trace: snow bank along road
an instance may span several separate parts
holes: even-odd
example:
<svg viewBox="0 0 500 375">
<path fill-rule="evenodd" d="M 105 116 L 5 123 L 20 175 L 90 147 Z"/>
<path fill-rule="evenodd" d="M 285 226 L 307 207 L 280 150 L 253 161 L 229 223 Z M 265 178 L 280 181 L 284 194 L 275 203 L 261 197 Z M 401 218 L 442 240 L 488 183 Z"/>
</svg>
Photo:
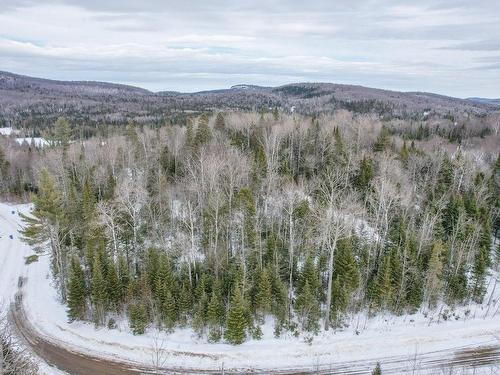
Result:
<svg viewBox="0 0 500 375">
<path fill-rule="evenodd" d="M 248 342 L 236 347 L 224 344 L 210 344 L 197 339 L 188 328 L 168 334 L 151 329 L 143 336 L 133 336 L 122 320 L 117 330 L 95 329 L 93 324 L 80 322 L 68 323 L 64 307 L 57 300 L 56 293 L 50 282 L 48 256 L 41 256 L 37 262 L 26 266 L 24 258 L 32 253 L 32 249 L 20 241 L 17 231 L 21 222 L 18 211 L 29 212 L 29 205 L 10 206 L 0 203 L 0 297 L 7 303 L 13 302 L 10 317 L 19 334 L 38 356 L 50 364 L 71 374 L 87 374 L 222 373 L 250 372 L 255 373 L 295 374 L 302 373 L 369 374 L 377 361 L 381 362 L 385 374 L 399 374 L 408 372 L 418 374 L 441 373 L 442 367 L 467 367 L 477 375 L 500 373 L 500 284 L 495 277 L 490 278 L 485 304 L 456 308 L 446 321 L 437 316 L 449 307 L 441 306 L 437 310 L 400 317 L 387 315 L 369 319 L 363 314 L 352 317 L 349 327 L 341 331 L 320 333 L 309 346 L 303 339 L 291 336 L 275 339 L 271 322 L 263 326 L 264 335 L 262 340 Z M 153 360 L 155 354 L 161 358 L 160 369 L 154 371 Z"/>
</svg>

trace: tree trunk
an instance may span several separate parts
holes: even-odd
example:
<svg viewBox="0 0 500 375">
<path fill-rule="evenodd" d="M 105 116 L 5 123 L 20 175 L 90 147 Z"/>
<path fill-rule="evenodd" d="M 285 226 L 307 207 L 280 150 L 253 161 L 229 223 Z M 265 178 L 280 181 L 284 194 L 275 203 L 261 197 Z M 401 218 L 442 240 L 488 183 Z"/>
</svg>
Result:
<svg viewBox="0 0 500 375">
<path fill-rule="evenodd" d="M 328 285 L 326 306 L 325 319 L 325 324 L 324 329 L 329 331 L 330 322 L 330 318 L 331 300 L 332 296 L 333 274 L 333 267 L 334 253 L 336 248 L 336 244 L 338 239 L 338 232 L 336 232 L 334 238 L 333 242 L 330 246 L 330 251 L 328 269 Z"/>
</svg>

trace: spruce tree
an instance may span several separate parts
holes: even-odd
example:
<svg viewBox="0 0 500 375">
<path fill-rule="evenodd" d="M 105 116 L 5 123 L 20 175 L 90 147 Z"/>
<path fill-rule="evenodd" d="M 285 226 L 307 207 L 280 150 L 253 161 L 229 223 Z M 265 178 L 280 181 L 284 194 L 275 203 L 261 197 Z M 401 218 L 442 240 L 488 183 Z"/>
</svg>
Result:
<svg viewBox="0 0 500 375">
<path fill-rule="evenodd" d="M 435 242 L 431 250 L 431 253 L 428 265 L 427 274 L 426 290 L 428 294 L 428 299 L 429 307 L 435 307 L 438 301 L 442 288 L 443 284 L 442 280 L 443 274 L 443 265 L 441 257 L 444 251 L 444 244 L 439 240 Z"/>
<path fill-rule="evenodd" d="M 8 187 L 7 183 L 8 179 L 8 172 L 10 163 L 8 161 L 2 148 L 0 146 L 0 193 L 8 191 Z"/>
<path fill-rule="evenodd" d="M 209 327 L 209 341 L 213 342 L 217 342 L 221 340 L 222 334 L 222 325 L 224 321 L 224 307 L 222 301 L 222 297 L 220 293 L 220 287 L 215 287 L 217 288 L 213 288 L 211 297 L 208 306 L 207 316 L 207 320 Z"/>
<path fill-rule="evenodd" d="M 336 254 L 334 263 L 335 275 L 339 276 L 343 283 L 343 286 L 347 289 L 349 293 L 357 289 L 359 285 L 359 281 L 360 277 L 358 266 L 353 253 L 352 242 L 350 239 L 346 239 L 339 241 Z"/>
<path fill-rule="evenodd" d="M 99 254 L 96 254 L 93 264 L 92 278 L 91 282 L 91 286 L 92 294 L 91 292 L 93 307 L 94 305 L 94 319 L 97 325 L 102 325 L 104 321 L 108 301 L 106 281 L 103 274 L 103 268 L 101 264 L 101 260 Z"/>
<path fill-rule="evenodd" d="M 481 303 L 486 292 L 485 279 L 488 267 L 492 266 L 491 265 L 491 223 L 488 217 L 483 219 L 483 224 L 479 241 L 479 245 L 475 255 L 472 270 L 472 289 L 471 294 L 474 301 Z"/>
<path fill-rule="evenodd" d="M 129 313 L 129 319 L 130 317 L 129 324 L 131 329 L 134 335 L 144 334 L 146 328 L 148 324 L 148 320 L 147 311 L 145 306 L 142 302 L 138 302 L 130 306 Z"/>
<path fill-rule="evenodd" d="M 209 301 L 204 285 L 205 285 L 204 281 L 202 280 L 199 285 L 196 292 L 196 297 L 198 302 L 196 306 L 196 309 L 194 313 L 193 320 L 192 324 L 195 331 L 199 336 L 202 336 L 205 330 L 207 318 L 208 303 Z"/>
<path fill-rule="evenodd" d="M 120 300 L 123 301 L 126 296 L 130 281 L 130 274 L 128 265 L 125 257 L 121 253 L 118 257 L 117 274 L 118 272 L 119 290 Z"/>
<path fill-rule="evenodd" d="M 176 302 L 171 290 L 167 290 L 165 294 L 163 305 L 163 312 L 165 325 L 168 331 L 172 330 L 175 325 L 177 321 L 177 311 Z"/>
<path fill-rule="evenodd" d="M 42 169 L 40 175 L 39 188 L 37 194 L 32 196 L 34 207 L 33 212 L 29 215 L 20 214 L 25 226 L 20 232 L 24 241 L 31 245 L 40 245 L 45 246 L 49 242 L 50 248 L 51 262 L 61 295 L 61 300 L 66 301 L 67 280 L 66 273 L 66 254 L 67 248 L 64 243 L 63 238 L 68 231 L 66 219 L 63 208 L 63 197 L 61 192 L 57 186 L 55 180 L 46 169 Z"/>
<path fill-rule="evenodd" d="M 453 182 L 454 170 L 453 164 L 446 154 L 443 159 L 439 174 L 438 182 L 436 188 L 436 195 L 439 197 L 449 191 Z"/>
<path fill-rule="evenodd" d="M 359 170 L 355 178 L 355 185 L 358 189 L 364 196 L 367 193 L 371 182 L 374 176 L 373 164 L 371 159 L 365 156 L 361 159 Z"/>
<path fill-rule="evenodd" d="M 406 140 L 404 140 L 403 145 L 400 151 L 399 155 L 402 162 L 405 166 L 407 164 L 409 157 L 409 151 L 407 147 Z"/>
<path fill-rule="evenodd" d="M 321 294 L 322 290 L 320 283 L 319 272 L 315 265 L 313 256 L 309 255 L 306 259 L 304 266 L 300 275 L 298 287 L 298 293 L 301 293 L 304 286 L 308 283 L 312 292 L 319 298 L 323 298 Z"/>
<path fill-rule="evenodd" d="M 462 303 L 467 297 L 468 290 L 466 270 L 465 266 L 462 264 L 457 267 L 456 265 L 452 265 L 452 267 L 448 269 L 447 286 L 447 292 L 448 302 L 451 304 L 458 303 Z"/>
<path fill-rule="evenodd" d="M 272 299 L 272 287 L 270 275 L 268 269 L 264 267 L 261 271 L 259 275 L 258 291 L 256 297 L 256 306 L 260 313 L 263 314 L 269 313 L 271 311 Z"/>
<path fill-rule="evenodd" d="M 244 342 L 246 337 L 246 333 L 247 321 L 245 309 L 245 304 L 243 296 L 239 286 L 237 284 L 233 291 L 232 297 L 230 303 L 226 324 L 227 325 L 225 333 L 225 337 L 228 342 L 234 345 L 240 344 Z"/>
<path fill-rule="evenodd" d="M 332 305 L 330 306 L 332 318 L 332 323 L 334 326 L 338 326 L 341 324 L 344 312 L 346 311 L 349 303 L 349 293 L 346 287 L 343 285 L 339 276 L 337 276 L 334 281 L 332 287 Z"/>
<path fill-rule="evenodd" d="M 71 137 L 71 129 L 69 124 L 65 117 L 59 117 L 56 121 L 54 125 L 53 136 L 53 140 L 56 145 L 61 145 L 64 151 L 68 148 Z"/>
<path fill-rule="evenodd" d="M 306 280 L 301 292 L 298 296 L 296 302 L 296 309 L 298 314 L 302 321 L 302 328 L 310 332 L 317 332 L 319 329 L 320 307 L 316 294 L 312 291 L 308 281 Z"/>
<path fill-rule="evenodd" d="M 179 298 L 179 322 L 182 327 L 187 324 L 189 316 L 191 315 L 192 307 L 192 302 L 191 289 L 189 288 L 189 284 L 186 280 L 182 285 Z"/>
<path fill-rule="evenodd" d="M 382 126 L 378 136 L 374 145 L 374 151 L 377 152 L 382 152 L 388 149 L 388 148 L 390 144 L 390 134 L 388 128 L 384 126 Z"/>
<path fill-rule="evenodd" d="M 107 294 L 109 298 L 109 302 L 113 307 L 114 309 L 118 310 L 122 297 L 122 293 L 120 283 L 120 281 L 118 277 L 116 268 L 113 262 L 109 261 L 108 263 L 109 265 L 107 270 L 106 279 L 107 290 Z"/>
<path fill-rule="evenodd" d="M 216 117 L 214 128 L 215 130 L 219 131 L 223 131 L 225 128 L 225 120 L 223 115 L 222 112 L 219 112 Z"/>
<path fill-rule="evenodd" d="M 186 128 L 185 147 L 189 149 L 194 146 L 195 142 L 195 139 L 193 127 L 193 122 L 190 118 L 189 120 L 188 118 Z"/>
<path fill-rule="evenodd" d="M 212 136 L 212 133 L 208 123 L 208 115 L 204 114 L 200 117 L 200 118 L 196 132 L 194 142 L 196 146 L 200 146 L 207 143 L 211 140 Z"/>
<path fill-rule="evenodd" d="M 377 309 L 383 308 L 387 307 L 387 303 L 390 301 L 393 292 L 392 285 L 391 258 L 389 254 L 383 258 L 376 277 L 372 283 L 370 289 L 370 293 L 373 307 Z"/>
<path fill-rule="evenodd" d="M 86 289 L 84 272 L 77 257 L 74 257 L 71 262 L 70 279 L 69 277 L 67 302 L 68 308 L 67 312 L 70 323 L 75 320 L 81 320 L 85 318 L 86 310 Z"/>
<path fill-rule="evenodd" d="M 372 375 L 382 375 L 382 372 L 380 363 L 377 363 L 376 366 L 372 372 Z"/>
</svg>

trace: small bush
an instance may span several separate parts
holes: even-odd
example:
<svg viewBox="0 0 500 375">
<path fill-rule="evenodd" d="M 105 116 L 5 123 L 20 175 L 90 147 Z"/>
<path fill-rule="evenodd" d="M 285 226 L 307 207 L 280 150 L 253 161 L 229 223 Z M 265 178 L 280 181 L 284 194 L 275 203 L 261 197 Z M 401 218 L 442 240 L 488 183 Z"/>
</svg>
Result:
<svg viewBox="0 0 500 375">
<path fill-rule="evenodd" d="M 25 257 L 25 264 L 28 265 L 30 264 L 38 261 L 39 257 L 37 254 L 32 254 L 32 255 Z"/>
</svg>

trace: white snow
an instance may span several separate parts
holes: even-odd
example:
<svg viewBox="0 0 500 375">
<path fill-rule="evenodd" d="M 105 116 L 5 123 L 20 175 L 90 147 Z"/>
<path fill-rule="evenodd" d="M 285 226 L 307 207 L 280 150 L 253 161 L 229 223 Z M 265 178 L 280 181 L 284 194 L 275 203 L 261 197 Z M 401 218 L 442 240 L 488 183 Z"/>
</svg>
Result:
<svg viewBox="0 0 500 375">
<path fill-rule="evenodd" d="M 11 127 L 1 127 L 0 130 L 0 135 L 9 136 L 12 134 L 16 134 L 20 132 L 19 131 L 14 129 Z"/>
<path fill-rule="evenodd" d="M 26 277 L 29 268 L 25 265 L 25 257 L 34 253 L 32 249 L 27 245 L 20 241 L 18 232 L 20 219 L 18 215 L 18 211 L 29 212 L 29 205 L 9 205 L 4 203 L 0 203 L 0 306 L 2 310 L 0 313 L 5 314 L 18 289 L 18 283 L 19 277 Z M 38 361 L 39 371 L 40 375 L 63 375 L 64 373 L 48 365 L 42 361 Z M 10 236 L 14 237 L 11 240 Z"/>
<path fill-rule="evenodd" d="M 33 137 L 35 138 L 16 138 L 16 142 L 20 145 L 27 144 L 38 148 L 42 148 L 51 145 L 49 144 L 51 143 L 44 138 L 37 137 Z"/>
<path fill-rule="evenodd" d="M 446 358 L 449 350 L 478 345 L 498 344 L 500 334 L 500 282 L 496 273 L 490 280 L 484 306 L 474 305 L 453 309 L 440 305 L 436 310 L 397 317 L 390 314 L 369 318 L 363 312 L 348 319 L 349 326 L 342 330 L 324 332 L 314 337 L 312 343 L 307 343 L 305 334 L 295 337 L 289 333 L 278 339 L 273 337 L 273 324 L 270 318 L 263 327 L 263 340 L 251 340 L 239 346 L 207 343 L 205 338 L 198 339 L 191 329 L 178 329 L 170 335 L 150 328 L 145 335 L 137 336 L 132 335 L 123 319 L 118 319 L 118 328 L 113 330 L 102 328 L 96 329 L 93 324 L 78 322 L 68 323 L 64 306 L 59 303 L 49 275 L 49 257 L 41 256 L 37 262 L 24 266 L 24 257 L 32 252 L 21 242 L 16 231 L 21 218 L 11 210 L 28 211 L 28 206 L 11 206 L 0 203 L 0 264 L 3 270 L 0 274 L 0 291 L 5 298 L 11 299 L 16 291 L 18 276 L 23 275 L 28 278 L 24 288 L 24 303 L 28 318 L 43 336 L 68 348 L 101 356 L 152 365 L 155 343 L 159 342 L 166 365 L 211 369 L 257 369 L 294 368 L 315 369 L 343 362 L 377 360 L 385 357 L 400 356 L 409 359 L 420 353 L 431 353 L 439 359 Z M 450 317 L 445 321 L 439 313 L 447 309 Z M 8 234 L 13 234 L 15 239 L 9 239 Z"/>
</svg>

